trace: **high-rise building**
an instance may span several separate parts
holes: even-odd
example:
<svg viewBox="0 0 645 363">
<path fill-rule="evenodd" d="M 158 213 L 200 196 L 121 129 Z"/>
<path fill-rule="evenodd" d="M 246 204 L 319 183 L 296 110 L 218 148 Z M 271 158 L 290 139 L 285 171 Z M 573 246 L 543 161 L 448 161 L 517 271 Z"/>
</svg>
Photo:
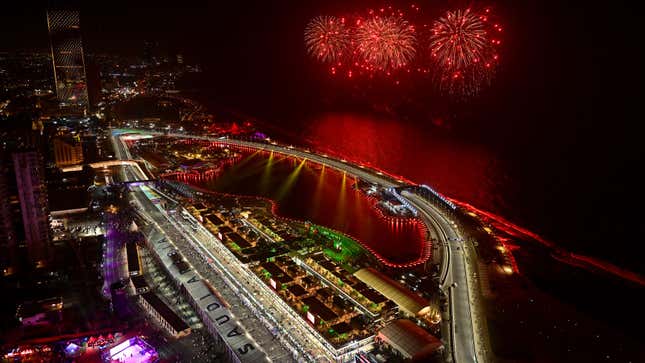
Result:
<svg viewBox="0 0 645 363">
<path fill-rule="evenodd" d="M 25 240 L 30 261 L 37 266 L 43 265 L 46 261 L 48 257 L 49 239 L 49 221 L 48 204 L 46 188 L 44 177 L 43 160 L 37 151 L 22 151 L 13 153 L 13 160 L 17 186 L 25 235 Z"/>
<path fill-rule="evenodd" d="M 153 65 L 155 62 L 155 57 L 158 45 L 156 42 L 147 40 L 148 41 L 144 41 L 143 48 L 143 60 L 146 65 Z"/>
<path fill-rule="evenodd" d="M 0 267 L 2 270 L 2 275 L 8 274 L 15 262 L 15 258 L 18 239 L 14 226 L 12 207 L 10 201 L 10 188 L 8 176 L 12 174 L 6 169 L 7 166 L 0 157 L 0 200 L 3 202 L 0 202 Z"/>
<path fill-rule="evenodd" d="M 60 167 L 75 165 L 83 162 L 83 146 L 79 139 L 76 139 L 72 137 L 56 137 L 53 139 L 54 159 L 57 166 Z"/>
<path fill-rule="evenodd" d="M 51 54 L 54 70 L 54 78 L 57 97 L 61 106 L 86 113 L 88 109 L 88 94 L 80 25 L 80 16 L 78 10 L 55 10 L 51 9 L 46 12 L 51 48 Z"/>
</svg>

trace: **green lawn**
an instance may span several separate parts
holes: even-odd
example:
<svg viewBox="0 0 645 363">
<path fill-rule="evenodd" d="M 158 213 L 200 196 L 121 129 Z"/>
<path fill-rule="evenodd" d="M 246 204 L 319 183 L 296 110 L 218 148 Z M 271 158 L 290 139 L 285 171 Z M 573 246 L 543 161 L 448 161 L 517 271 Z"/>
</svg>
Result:
<svg viewBox="0 0 645 363">
<path fill-rule="evenodd" d="M 323 249 L 324 253 L 332 259 L 340 263 L 348 263 L 362 255 L 365 251 L 356 241 L 331 229 L 313 224 L 311 228 L 317 230 L 319 235 L 332 243 L 333 247 L 329 246 Z"/>
</svg>

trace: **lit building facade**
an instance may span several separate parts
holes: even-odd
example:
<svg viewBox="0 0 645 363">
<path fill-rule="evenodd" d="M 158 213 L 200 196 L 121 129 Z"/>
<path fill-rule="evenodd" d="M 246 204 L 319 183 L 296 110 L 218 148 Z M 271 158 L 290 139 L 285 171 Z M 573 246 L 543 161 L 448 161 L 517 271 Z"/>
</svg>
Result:
<svg viewBox="0 0 645 363">
<path fill-rule="evenodd" d="M 55 137 L 53 141 L 54 155 L 55 162 L 58 167 L 62 167 L 79 164 L 79 163 L 83 162 L 83 144 L 77 140 L 70 138 Z"/>
<path fill-rule="evenodd" d="M 30 260 L 38 266 L 44 264 L 48 258 L 49 236 L 49 227 L 48 204 L 42 159 L 40 155 L 35 151 L 14 152 L 13 157 L 14 167 L 25 235 L 25 240 Z"/>
<path fill-rule="evenodd" d="M 88 96 L 85 66 L 80 27 L 80 18 L 79 11 L 73 10 L 47 10 L 47 19 L 51 49 L 51 55 L 54 71 L 54 78 L 57 97 L 61 106 L 84 112 L 88 112 Z"/>
</svg>

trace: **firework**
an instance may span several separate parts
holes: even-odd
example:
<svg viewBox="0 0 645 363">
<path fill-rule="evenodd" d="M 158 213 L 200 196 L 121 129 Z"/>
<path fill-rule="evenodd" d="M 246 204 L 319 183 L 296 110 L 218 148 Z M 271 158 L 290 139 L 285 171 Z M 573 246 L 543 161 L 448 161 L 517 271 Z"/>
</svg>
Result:
<svg viewBox="0 0 645 363">
<path fill-rule="evenodd" d="M 416 53 L 416 40 L 414 27 L 400 16 L 372 16 L 358 24 L 355 37 L 357 45 L 357 51 L 363 63 L 372 70 L 383 71 L 387 71 L 404 67 L 408 65 L 413 59 Z"/>
<path fill-rule="evenodd" d="M 501 42 L 496 33 L 501 32 L 501 27 L 497 24 L 491 25 L 489 21 L 489 10 L 479 13 L 470 9 L 463 10 L 449 11 L 432 25 L 429 47 L 430 53 L 443 87 L 453 92 L 461 92 L 467 94 L 476 93 L 484 82 L 489 81 L 493 74 L 495 65 L 498 59 L 497 47 Z"/>
<path fill-rule="evenodd" d="M 341 59 L 349 49 L 351 38 L 349 28 L 345 26 L 344 19 L 331 16 L 318 16 L 311 20 L 305 28 L 305 43 L 308 53 L 313 57 L 322 62 L 330 63 L 335 62 Z"/>
</svg>

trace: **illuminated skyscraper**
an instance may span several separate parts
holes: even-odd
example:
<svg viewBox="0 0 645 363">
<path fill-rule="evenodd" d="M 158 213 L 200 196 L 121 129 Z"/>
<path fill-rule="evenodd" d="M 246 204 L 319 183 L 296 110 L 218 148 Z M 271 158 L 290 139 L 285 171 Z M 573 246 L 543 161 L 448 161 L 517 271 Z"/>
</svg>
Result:
<svg viewBox="0 0 645 363">
<path fill-rule="evenodd" d="M 47 10 L 47 16 L 55 83 L 57 96 L 61 106 L 73 108 L 86 112 L 88 111 L 88 96 L 85 67 L 81 35 L 79 10 Z"/>
</svg>

